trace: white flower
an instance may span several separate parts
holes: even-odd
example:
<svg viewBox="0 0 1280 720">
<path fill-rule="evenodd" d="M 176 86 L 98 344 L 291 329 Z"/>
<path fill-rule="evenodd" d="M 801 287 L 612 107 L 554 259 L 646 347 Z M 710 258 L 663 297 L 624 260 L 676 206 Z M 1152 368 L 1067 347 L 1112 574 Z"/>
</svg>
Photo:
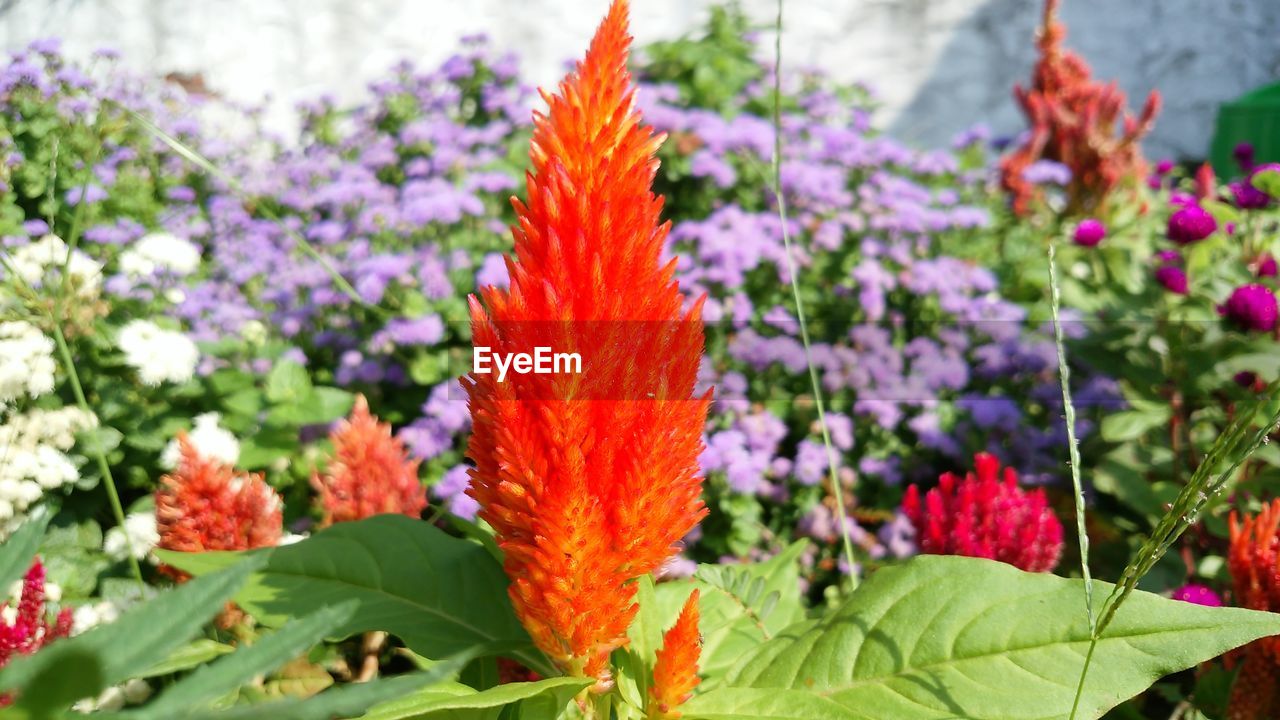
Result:
<svg viewBox="0 0 1280 720">
<path fill-rule="evenodd" d="M 40 500 L 45 493 L 75 483 L 79 478 L 78 469 L 64 453 L 74 445 L 77 432 L 96 426 L 97 417 L 73 407 L 54 410 L 34 410 L 7 418 L 0 426 L 0 540 L 26 520 L 26 511 Z"/>
<path fill-rule="evenodd" d="M 56 235 L 48 234 L 37 241 L 21 247 L 13 252 L 10 259 L 15 271 L 29 286 L 38 287 L 44 285 L 49 269 L 59 270 L 66 264 L 71 277 L 77 281 L 78 294 L 83 297 L 97 295 L 101 289 L 102 277 L 102 266 L 80 250 L 72 251 L 69 258 L 67 244 Z"/>
<path fill-rule="evenodd" d="M 220 415 L 214 412 L 199 415 L 194 418 L 194 425 L 187 437 L 201 455 L 218 460 L 228 465 L 234 465 L 238 462 L 240 454 L 240 444 L 231 432 L 219 426 Z M 177 468 L 180 452 L 178 443 L 176 439 L 169 442 L 162 453 L 160 463 L 163 468 L 171 470 Z"/>
<path fill-rule="evenodd" d="M 201 259 L 200 250 L 196 245 L 187 240 L 166 232 L 155 232 L 142 237 L 120 256 L 120 270 L 134 279 L 153 275 L 160 270 L 165 270 L 175 275 L 182 276 L 189 275 L 198 269 Z"/>
<path fill-rule="evenodd" d="M 131 547 L 134 559 L 141 560 L 146 559 L 159 541 L 154 512 L 140 512 L 127 515 L 123 527 L 112 527 L 105 535 L 103 549 L 108 556 L 115 560 L 122 560 L 126 558 Z"/>
<path fill-rule="evenodd" d="M 166 382 L 182 383 L 192 378 L 199 358 L 199 352 L 195 343 L 182 333 L 163 329 L 151 321 L 135 320 L 122 327 L 118 335 L 118 345 L 125 355 L 126 363 L 137 370 L 142 383 L 153 386 Z"/>
<path fill-rule="evenodd" d="M 50 393 L 54 389 L 56 364 L 53 358 L 54 343 L 32 324 L 21 321 L 0 323 L 0 405 L 26 395 L 33 398 Z"/>
</svg>

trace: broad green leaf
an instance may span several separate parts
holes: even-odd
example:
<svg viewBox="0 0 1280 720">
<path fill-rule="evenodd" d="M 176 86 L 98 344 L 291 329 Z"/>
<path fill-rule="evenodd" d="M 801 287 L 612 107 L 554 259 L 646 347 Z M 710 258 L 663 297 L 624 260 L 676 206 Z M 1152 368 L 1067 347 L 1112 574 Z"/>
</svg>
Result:
<svg viewBox="0 0 1280 720">
<path fill-rule="evenodd" d="M 485 654 L 502 654 L 514 657 L 544 674 L 553 673 L 515 617 L 506 593 L 507 580 L 499 564 L 482 546 L 468 540 L 451 537 L 428 523 L 397 515 L 383 515 L 356 522 L 337 524 L 298 543 L 260 552 L 268 558 L 265 567 L 250 579 L 234 599 L 264 625 L 279 626 L 291 618 L 350 599 L 357 601 L 356 613 L 332 632 L 336 637 L 380 629 L 398 636 L 411 650 L 430 658 L 441 658 L 476 646 Z M 193 553 L 160 553 L 163 561 L 198 576 L 234 561 L 235 553 Z"/>
<path fill-rule="evenodd" d="M 51 517 L 51 513 L 43 510 L 30 515 L 26 521 L 0 545 L 0 588 L 7 588 L 15 581 L 23 577 L 31 565 Z"/>
<path fill-rule="evenodd" d="M 310 378 L 305 367 L 295 361 L 284 360 L 277 363 L 268 375 L 266 385 L 266 395 L 271 402 L 281 404 L 297 402 L 310 393 L 312 389 Z"/>
<path fill-rule="evenodd" d="M 165 675 L 193 668 L 235 651 L 235 647 L 205 638 L 200 638 L 187 645 L 176 650 L 166 659 L 146 670 L 133 676 L 140 678 L 147 678 Z"/>
<path fill-rule="evenodd" d="M 936 720 L 955 717 L 976 720 L 1055 720 L 1068 717 L 1089 644 L 1081 582 L 1046 574 L 1025 573 L 1009 565 L 971 558 L 926 556 L 874 573 L 841 608 L 822 620 L 799 623 L 746 657 L 724 686 L 692 699 L 684 709 L 688 719 L 769 718 Z M 1159 679 L 1261 637 L 1280 634 L 1280 615 L 1230 608 L 1208 608 L 1135 591 L 1099 641 L 1083 691 L 1078 719 L 1096 718 Z M 1099 582 L 1098 594 L 1105 595 L 1112 586 Z"/>
<path fill-rule="evenodd" d="M 19 691 L 19 704 L 37 716 L 67 707 L 79 699 L 91 696 L 167 658 L 174 649 L 189 641 L 245 581 L 258 564 L 256 560 L 245 560 L 237 565 L 187 583 L 127 612 L 117 622 L 99 626 L 81 635 L 56 642 L 33 655 L 17 658 L 0 671 L 0 689 Z"/>
<path fill-rule="evenodd" d="M 558 716 L 576 695 L 592 683 L 589 679 L 558 677 L 533 682 L 504 684 L 479 693 L 459 686 L 429 687 L 418 692 L 373 708 L 361 720 L 497 720 L 507 706 L 520 703 L 522 717 L 552 719 Z"/>
<path fill-rule="evenodd" d="M 350 602 L 340 605 L 324 608 L 305 617 L 292 621 L 273 634 L 262 638 L 253 644 L 198 670 L 165 690 L 159 698 L 148 706 L 148 710 L 160 717 L 166 713 L 193 707 L 231 691 L 258 675 L 272 670 L 295 658 L 321 640 L 331 630 L 349 619 L 355 610 L 355 603 Z"/>
</svg>

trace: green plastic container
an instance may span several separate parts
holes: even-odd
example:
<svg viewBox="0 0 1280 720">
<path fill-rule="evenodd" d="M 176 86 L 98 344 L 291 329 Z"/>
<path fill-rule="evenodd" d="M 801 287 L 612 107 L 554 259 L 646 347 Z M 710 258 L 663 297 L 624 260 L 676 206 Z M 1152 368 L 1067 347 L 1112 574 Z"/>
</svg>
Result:
<svg viewBox="0 0 1280 720">
<path fill-rule="evenodd" d="M 1236 100 L 1219 106 L 1210 153 L 1210 160 L 1216 174 L 1220 177 L 1233 177 L 1239 175 L 1240 171 L 1233 157 L 1233 150 L 1240 142 L 1249 142 L 1254 146 L 1256 163 L 1280 161 L 1280 83 L 1274 83 L 1253 90 Z"/>
</svg>

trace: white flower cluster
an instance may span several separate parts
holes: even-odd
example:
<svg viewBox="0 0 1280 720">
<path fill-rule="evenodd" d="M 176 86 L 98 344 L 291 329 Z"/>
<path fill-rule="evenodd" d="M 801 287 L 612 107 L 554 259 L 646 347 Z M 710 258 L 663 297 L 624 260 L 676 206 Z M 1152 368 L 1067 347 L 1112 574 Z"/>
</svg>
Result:
<svg viewBox="0 0 1280 720">
<path fill-rule="evenodd" d="M 21 321 L 0 323 L 0 406 L 24 396 L 37 397 L 53 390 L 56 364 L 53 358 L 54 342 L 29 323 Z"/>
<path fill-rule="evenodd" d="M 96 426 L 98 418 L 75 407 L 66 407 L 56 410 L 35 410 L 9 417 L 0 427 L 0 538 L 6 537 L 25 520 L 26 511 L 48 491 L 76 482 L 79 478 L 78 470 L 65 453 L 74 445 L 77 433 Z"/>
<path fill-rule="evenodd" d="M 130 513 L 125 519 L 123 527 L 114 527 L 108 530 L 104 539 L 103 550 L 106 555 L 115 560 L 125 560 L 131 548 L 133 557 L 138 560 L 147 559 L 159 541 L 155 515 L 153 511 Z"/>
<path fill-rule="evenodd" d="M 83 298 L 99 295 L 102 283 L 102 266 L 80 250 L 72 251 L 69 257 L 67 244 L 56 235 L 48 234 L 37 241 L 18 248 L 11 254 L 10 261 L 14 269 L 25 283 L 33 287 L 43 287 L 50 269 L 59 270 L 66 264 L 70 276 L 76 281 L 78 295 Z"/>
<path fill-rule="evenodd" d="M 162 329 L 153 322 L 145 320 L 133 320 L 119 330 L 118 345 L 125 355 L 126 363 L 137 370 L 140 378 L 144 384 L 154 386 L 166 382 L 182 383 L 190 380 L 194 373 L 199 357 L 199 352 L 195 343 L 183 333 Z"/>
<path fill-rule="evenodd" d="M 216 411 L 195 416 L 193 428 L 188 434 L 188 438 L 195 448 L 202 455 L 233 466 L 238 462 L 240 454 L 240 444 L 232 433 L 219 425 L 220 415 Z M 171 470 L 176 469 L 181 452 L 176 438 L 169 442 L 161 454 L 160 467 Z"/>
<path fill-rule="evenodd" d="M 141 238 L 120 255 L 120 271 L 133 278 L 141 278 L 151 276 L 160 271 L 165 271 L 178 276 L 185 276 L 194 272 L 199 267 L 201 256 L 199 248 L 189 241 L 166 232 L 154 232 Z"/>
</svg>

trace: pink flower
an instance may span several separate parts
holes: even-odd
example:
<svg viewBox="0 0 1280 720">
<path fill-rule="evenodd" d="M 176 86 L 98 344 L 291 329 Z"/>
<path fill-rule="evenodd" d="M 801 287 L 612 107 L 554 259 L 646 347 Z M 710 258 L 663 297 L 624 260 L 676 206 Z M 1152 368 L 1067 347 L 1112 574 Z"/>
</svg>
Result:
<svg viewBox="0 0 1280 720">
<path fill-rule="evenodd" d="M 3 619 L 10 607 L 8 603 L 0 604 L 0 669 L 16 656 L 32 654 L 51 642 L 69 635 L 72 623 L 71 609 L 62 609 L 51 623 L 45 603 L 45 569 L 37 558 L 24 576 L 18 605 L 11 622 Z M 12 703 L 12 696 L 0 693 L 0 709 Z"/>
<path fill-rule="evenodd" d="M 1167 231 L 1169 239 L 1180 245 L 1185 245 L 1200 241 L 1212 235 L 1217 229 L 1217 223 L 1212 214 L 1197 205 L 1190 204 L 1182 207 L 1171 215 L 1168 222 Z"/>
<path fill-rule="evenodd" d="M 1155 278 L 1164 288 L 1170 292 L 1181 295 L 1186 295 L 1188 292 L 1188 279 L 1185 271 L 1181 268 L 1174 265 L 1164 265 L 1156 269 L 1155 274 Z"/>
<path fill-rule="evenodd" d="M 1248 284 L 1236 289 L 1220 310 L 1227 319 L 1241 328 L 1249 331 L 1268 332 L 1274 330 L 1280 310 L 1274 293 L 1268 287 L 1258 284 Z"/>
<path fill-rule="evenodd" d="M 1087 218 L 1079 223 L 1075 229 L 1073 236 L 1075 244 L 1085 247 L 1095 247 L 1106 237 L 1106 227 L 1101 221 L 1093 218 Z"/>
<path fill-rule="evenodd" d="M 1188 584 L 1172 592 L 1172 599 L 1210 607 L 1220 607 L 1223 603 L 1217 592 L 1206 586 L 1197 584 Z"/>
</svg>

